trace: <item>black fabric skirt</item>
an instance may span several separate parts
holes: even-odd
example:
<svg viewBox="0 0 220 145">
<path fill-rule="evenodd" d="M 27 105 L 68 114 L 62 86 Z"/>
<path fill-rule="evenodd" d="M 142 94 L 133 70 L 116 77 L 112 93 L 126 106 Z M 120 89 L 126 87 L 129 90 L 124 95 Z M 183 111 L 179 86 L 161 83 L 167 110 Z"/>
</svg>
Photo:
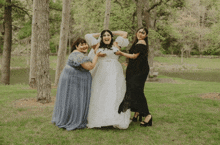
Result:
<svg viewBox="0 0 220 145">
<path fill-rule="evenodd" d="M 145 82 L 147 78 L 149 72 L 142 74 L 138 74 L 126 77 L 126 92 L 123 100 L 119 107 L 118 113 L 123 112 L 124 112 L 128 109 L 132 109 L 130 110 L 134 112 L 139 112 L 142 116 L 146 116 L 150 114 L 149 111 L 147 102 L 146 98 L 144 94 L 144 88 Z"/>
</svg>

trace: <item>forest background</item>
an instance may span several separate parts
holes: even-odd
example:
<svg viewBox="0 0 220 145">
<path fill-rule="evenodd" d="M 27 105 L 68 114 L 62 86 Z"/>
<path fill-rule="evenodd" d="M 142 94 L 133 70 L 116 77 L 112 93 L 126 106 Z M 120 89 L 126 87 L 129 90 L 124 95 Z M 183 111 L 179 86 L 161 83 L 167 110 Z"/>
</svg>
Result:
<svg viewBox="0 0 220 145">
<path fill-rule="evenodd" d="M 219 57 L 220 51 L 220 0 L 214 0 L 94 0 L 0 0 L 0 75 L 1 79 L 0 86 L 0 144 L 162 144 L 166 145 L 175 144 L 219 144 L 220 136 L 220 102 L 220 79 L 219 72 L 220 61 Z M 82 37 L 86 34 L 100 32 L 106 27 L 107 21 L 109 30 L 120 30 L 127 31 L 130 44 L 122 51 L 128 51 L 132 43 L 135 32 L 141 25 L 149 29 L 149 61 L 151 68 L 156 75 L 146 81 L 144 92 L 154 119 L 152 127 L 143 128 L 137 123 L 132 122 L 127 130 L 121 130 L 110 127 L 98 129 L 90 129 L 76 130 L 69 132 L 58 128 L 51 124 L 51 119 L 57 92 L 55 75 L 58 70 L 66 61 L 60 61 L 60 55 L 66 60 L 70 51 L 70 44 L 78 37 Z M 34 20 L 35 14 L 40 14 L 41 18 L 37 21 L 39 25 L 37 31 L 32 28 L 37 24 Z M 120 56 L 119 60 L 122 64 L 124 70 L 126 71 L 125 58 Z M 33 77 L 38 79 L 36 86 L 30 83 Z M 35 61 L 31 61 L 33 56 L 37 56 Z M 63 42 L 63 33 L 67 36 Z M 36 41 L 35 33 L 40 40 Z M 32 69 L 35 64 L 38 69 Z M 31 75 L 31 70 L 37 75 Z M 62 33 L 66 27 L 67 32 Z M 64 28 L 62 22 L 66 22 Z M 111 2 L 109 6 L 105 4 Z"/>
<path fill-rule="evenodd" d="M 134 33 L 138 27 L 137 7 L 138 1 L 141 3 L 140 9 L 142 9 L 141 16 L 143 26 L 147 26 L 145 18 L 146 16 L 143 9 L 146 4 L 150 15 L 149 26 L 149 40 L 150 46 L 154 48 L 156 54 L 175 54 L 180 55 L 182 51 L 189 55 L 220 55 L 220 10 L 220 2 L 217 0 L 177 0 L 179 1 L 171 0 L 111 0 L 111 8 L 109 30 L 122 30 L 127 31 L 129 40 L 132 41 Z M 75 0 L 71 2 L 71 13 L 69 35 L 70 40 L 74 40 L 78 37 L 83 37 L 87 33 L 101 32 L 103 29 L 105 13 L 105 0 Z M 33 11 L 32 0 L 12 0 L 13 5 L 12 10 L 12 20 L 13 18 L 12 27 L 13 31 L 12 44 L 13 42 L 12 52 L 19 51 L 20 53 L 24 53 L 26 49 L 30 50 L 30 45 L 31 33 L 32 17 Z M 62 0 L 50 0 L 49 6 L 50 8 L 49 22 L 50 26 L 50 53 L 56 53 L 59 45 L 60 28 L 62 17 Z M 0 0 L 0 54 L 3 50 L 4 23 L 4 0 Z"/>
<path fill-rule="evenodd" d="M 134 35 L 137 29 L 142 26 L 149 28 L 149 47 L 150 49 L 149 62 L 152 69 L 154 56 L 161 56 L 168 54 L 181 56 L 181 63 L 183 63 L 183 57 L 190 57 L 193 55 L 199 55 L 199 57 L 206 55 L 213 55 L 217 57 L 220 53 L 220 10 L 220 2 L 217 0 L 196 0 L 192 1 L 188 0 L 108 0 L 76 0 L 72 1 L 52 0 L 48 0 L 48 18 L 49 22 L 48 25 L 49 33 L 48 37 L 49 45 L 49 55 L 58 55 L 56 78 L 55 79 L 55 85 L 57 85 L 60 71 L 62 71 L 62 66 L 65 62 L 59 61 L 59 49 L 63 52 L 70 53 L 70 44 L 79 37 L 83 37 L 88 33 L 92 33 L 101 32 L 105 28 L 112 30 L 122 30 L 128 32 L 128 38 L 132 45 Z M 31 67 L 31 55 L 32 46 L 34 42 L 31 38 L 33 33 L 34 7 L 35 5 L 32 0 L 0 0 L 0 54 L 3 53 L 4 36 L 6 36 L 7 31 L 6 26 L 7 20 L 4 20 L 4 16 L 9 13 L 3 7 L 11 7 L 12 27 L 12 41 L 9 43 L 12 45 L 11 52 L 12 56 L 24 56 L 27 60 L 27 66 Z M 64 25 L 69 26 L 65 35 L 68 33 L 66 44 L 62 46 L 62 42 L 63 36 L 61 28 L 63 29 L 62 22 L 62 18 L 66 18 L 65 14 L 62 17 L 62 9 L 67 8 L 67 4 L 70 9 L 70 16 Z M 6 84 L 10 84 L 10 79 L 4 82 L 3 78 L 11 77 L 9 76 L 4 77 L 3 74 L 7 74 L 5 70 L 7 69 L 3 63 L 9 60 L 3 57 L 2 60 L 2 82 Z M 39 67 L 39 63 L 40 57 L 38 57 L 38 70 L 42 70 L 45 65 L 46 72 L 49 73 L 49 62 Z M 127 51 L 130 47 L 123 48 L 123 51 Z M 108 25 L 106 28 L 106 20 L 108 16 Z M 110 2 L 110 5 L 106 5 L 106 2 Z M 11 3 L 11 5 L 7 4 L 6 1 Z M 105 13 L 109 11 L 109 16 Z M 63 46 L 67 46 L 67 48 L 62 48 Z M 48 81 L 40 81 L 43 82 L 49 82 L 49 78 Z M 42 56 L 44 53 L 40 52 Z M 31 74 L 29 80 L 30 83 Z"/>
</svg>

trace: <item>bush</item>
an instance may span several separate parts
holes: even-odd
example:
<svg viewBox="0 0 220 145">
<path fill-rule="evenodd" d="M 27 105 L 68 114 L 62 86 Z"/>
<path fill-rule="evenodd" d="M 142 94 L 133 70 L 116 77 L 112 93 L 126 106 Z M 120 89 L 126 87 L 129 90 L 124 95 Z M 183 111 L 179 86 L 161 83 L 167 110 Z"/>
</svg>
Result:
<svg viewBox="0 0 220 145">
<path fill-rule="evenodd" d="M 18 33 L 18 37 L 19 39 L 23 39 L 28 37 L 31 36 L 32 26 L 31 25 L 31 21 L 30 21 L 26 23 L 25 23 L 23 28 L 20 29 Z"/>
<path fill-rule="evenodd" d="M 52 53 L 56 53 L 56 44 L 54 44 L 54 43 L 50 41 L 50 52 Z"/>
</svg>

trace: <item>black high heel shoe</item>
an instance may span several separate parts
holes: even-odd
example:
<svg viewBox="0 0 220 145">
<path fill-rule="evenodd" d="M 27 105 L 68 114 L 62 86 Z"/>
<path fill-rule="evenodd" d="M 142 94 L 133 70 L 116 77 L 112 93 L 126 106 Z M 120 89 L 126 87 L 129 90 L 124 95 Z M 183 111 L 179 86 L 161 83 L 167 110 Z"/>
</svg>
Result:
<svg viewBox="0 0 220 145">
<path fill-rule="evenodd" d="M 137 117 L 133 117 L 131 120 L 134 122 L 138 122 L 137 121 L 138 116 L 139 118 L 140 123 L 142 120 L 142 115 L 140 113 Z"/>
<path fill-rule="evenodd" d="M 139 120 L 141 123 L 143 115 L 141 114 L 139 114 Z"/>
<path fill-rule="evenodd" d="M 134 117 L 130 120 L 132 120 L 132 122 L 137 122 L 137 118 Z"/>
<path fill-rule="evenodd" d="M 151 118 L 148 122 L 143 121 L 144 124 L 141 123 L 140 126 L 144 127 L 148 126 L 152 126 L 152 115 Z"/>
</svg>

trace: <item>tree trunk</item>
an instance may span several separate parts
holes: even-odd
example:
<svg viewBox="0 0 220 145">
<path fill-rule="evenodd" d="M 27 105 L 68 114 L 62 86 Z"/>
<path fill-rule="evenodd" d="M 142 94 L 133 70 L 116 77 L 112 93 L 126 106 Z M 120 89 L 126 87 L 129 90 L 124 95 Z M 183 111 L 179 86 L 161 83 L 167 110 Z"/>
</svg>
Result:
<svg viewBox="0 0 220 145">
<path fill-rule="evenodd" d="M 111 0 L 106 0 L 106 8 L 104 22 L 104 29 L 109 29 L 109 21 L 110 17 L 111 5 Z"/>
<path fill-rule="evenodd" d="M 142 23 L 142 7 L 143 3 L 142 5 L 142 0 L 137 0 L 136 5 L 137 16 L 138 24 L 138 28 L 142 27 L 143 26 Z"/>
<path fill-rule="evenodd" d="M 8 85 L 10 84 L 10 65 L 11 53 L 12 37 L 12 18 L 11 13 L 12 11 L 11 0 L 6 0 L 6 4 L 4 12 L 4 20 L 5 26 L 4 41 L 3 50 L 2 61 L 1 76 L 1 80 L 3 84 Z"/>
<path fill-rule="evenodd" d="M 32 28 L 31 45 L 31 51 L 30 66 L 29 81 L 29 85 L 31 88 L 35 88 L 37 87 L 36 76 L 36 62 L 38 43 L 38 28 L 39 30 L 38 23 L 38 16 L 39 18 L 38 14 L 39 12 L 37 0 L 34 0 L 33 3 L 33 11 L 32 24 Z"/>
<path fill-rule="evenodd" d="M 73 33 L 72 29 L 73 30 L 72 24 L 73 25 L 74 20 L 71 15 L 71 14 L 70 12 L 69 26 L 69 55 L 71 52 L 71 40 Z"/>
<path fill-rule="evenodd" d="M 69 29 L 70 7 L 70 0 L 63 0 L 62 16 L 62 20 L 60 34 L 60 40 L 58 54 L 57 64 L 56 71 L 55 82 L 55 86 L 59 85 L 58 84 L 60 75 L 64 67 L 65 63 L 66 52 L 67 46 L 68 35 Z"/>
<path fill-rule="evenodd" d="M 50 98 L 51 88 L 51 84 L 49 72 L 49 50 L 50 52 L 49 45 L 49 4 L 49 0 L 33 0 L 36 1 L 38 3 L 37 5 L 39 9 L 39 18 L 38 22 L 39 26 L 38 32 L 39 32 L 38 38 L 38 42 L 37 59 L 37 101 L 41 102 L 42 103 L 47 103 L 51 102 L 51 96 Z"/>
<path fill-rule="evenodd" d="M 143 13 L 144 15 L 146 27 L 149 31 L 150 28 L 150 15 L 148 11 L 147 11 L 149 8 L 149 2 L 150 1 L 146 0 L 144 7 L 144 13 Z M 149 47 L 148 59 L 150 70 L 149 74 L 152 75 L 154 71 L 153 65 L 154 53 L 154 48 L 150 46 Z"/>
<path fill-rule="evenodd" d="M 147 30 L 148 28 L 149 30 L 150 24 L 150 15 L 148 11 L 147 11 L 149 8 L 149 0 L 144 0 L 146 1 L 144 5 L 144 11 L 143 15 L 144 13 L 144 18 Z"/>
<path fill-rule="evenodd" d="M 182 47 L 181 52 L 181 64 L 183 64 L 183 55 L 184 51 Z"/>
</svg>

